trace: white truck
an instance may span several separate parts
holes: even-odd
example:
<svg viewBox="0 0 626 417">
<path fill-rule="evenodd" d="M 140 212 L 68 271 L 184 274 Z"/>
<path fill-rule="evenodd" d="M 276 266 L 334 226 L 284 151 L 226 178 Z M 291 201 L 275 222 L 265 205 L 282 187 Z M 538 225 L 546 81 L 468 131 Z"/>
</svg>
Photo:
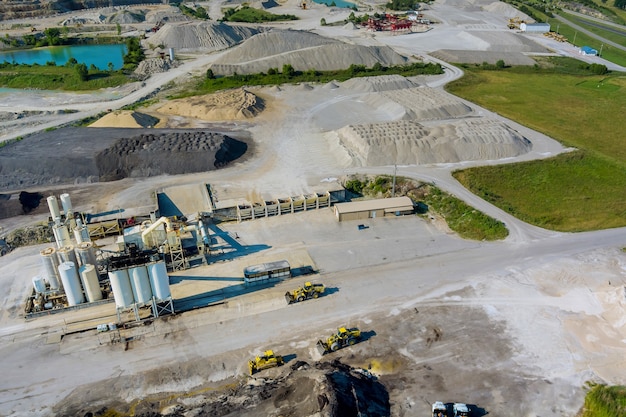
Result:
<svg viewBox="0 0 626 417">
<path fill-rule="evenodd" d="M 470 413 L 469 414 L 469 409 L 467 405 L 463 403 L 454 403 L 453 406 L 453 413 L 454 417 L 469 417 Z"/>
<path fill-rule="evenodd" d="M 432 417 L 447 417 L 447 409 L 446 405 L 442 402 L 441 401 L 437 401 L 432 404 Z"/>
</svg>

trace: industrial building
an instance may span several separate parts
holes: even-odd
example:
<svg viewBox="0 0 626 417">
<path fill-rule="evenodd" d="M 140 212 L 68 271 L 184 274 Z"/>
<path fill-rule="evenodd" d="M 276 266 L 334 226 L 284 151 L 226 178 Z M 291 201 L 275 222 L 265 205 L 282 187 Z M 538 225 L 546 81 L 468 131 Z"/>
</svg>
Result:
<svg viewBox="0 0 626 417">
<path fill-rule="evenodd" d="M 550 32 L 550 24 L 548 23 L 521 23 L 520 25 L 520 29 L 522 32 L 535 33 L 543 33 Z"/>
<path fill-rule="evenodd" d="M 364 219 L 388 216 L 397 216 L 411 214 L 414 212 L 413 202 L 408 196 L 371 200 L 351 202 L 336 204 L 333 207 L 334 213 L 339 221 L 357 220 Z"/>
</svg>

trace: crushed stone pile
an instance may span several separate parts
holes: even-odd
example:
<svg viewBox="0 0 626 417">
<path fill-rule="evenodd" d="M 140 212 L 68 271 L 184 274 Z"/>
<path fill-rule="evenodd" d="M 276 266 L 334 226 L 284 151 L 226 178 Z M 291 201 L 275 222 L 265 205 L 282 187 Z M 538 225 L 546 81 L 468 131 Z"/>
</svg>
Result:
<svg viewBox="0 0 626 417">
<path fill-rule="evenodd" d="M 412 119 L 424 121 L 427 120 L 437 120 L 464 117 L 470 115 L 473 111 L 471 107 L 452 96 L 439 89 L 424 87 L 418 88 L 406 88 L 391 92 L 389 91 L 383 91 L 380 95 L 404 107 Z M 376 97 L 375 94 L 370 97 Z"/>
<path fill-rule="evenodd" d="M 284 30 L 273 30 L 267 33 L 262 33 L 249 39 L 233 50 L 228 52 L 214 62 L 211 67 L 214 73 L 222 75 L 247 74 L 266 72 L 271 68 L 282 69 L 283 65 L 288 64 L 297 70 L 302 71 L 313 69 L 324 71 L 338 70 L 348 68 L 352 64 L 370 67 L 378 62 L 385 66 L 400 65 L 406 64 L 408 60 L 387 46 L 374 46 L 352 45 L 304 31 Z"/>
<path fill-rule="evenodd" d="M 166 24 L 156 33 L 144 42 L 154 45 L 162 45 L 166 48 L 173 48 L 179 51 L 216 51 L 229 48 L 260 32 L 262 29 L 245 26 L 232 25 L 221 22 L 190 22 L 179 24 Z"/>
<path fill-rule="evenodd" d="M 90 125 L 88 127 L 109 127 L 132 128 L 143 128 L 154 127 L 160 120 L 144 113 L 127 110 L 120 110 L 109 113 Z"/>
<path fill-rule="evenodd" d="M 195 118 L 208 121 L 231 120 L 244 120 L 254 117 L 264 110 L 265 104 L 261 98 L 250 92 L 242 88 L 228 90 L 213 94 L 174 100 L 157 109 L 159 113 L 189 117 Z"/>
<path fill-rule="evenodd" d="M 154 58 L 146 59 L 139 63 L 138 67 L 134 71 L 135 74 L 141 77 L 148 77 L 153 74 L 167 72 L 171 68 L 175 66 L 177 61 L 172 62 L 168 59 L 160 58 Z"/>
<path fill-rule="evenodd" d="M 161 22 L 168 23 L 189 21 L 190 19 L 182 13 L 178 7 L 172 6 L 164 10 L 162 4 L 159 9 L 153 10 L 148 10 L 145 14 L 145 21 L 148 23 L 153 23 L 155 24 Z"/>
<path fill-rule="evenodd" d="M 532 143 L 517 132 L 500 122 L 491 120 L 479 119 L 475 120 L 465 120 L 431 127 L 427 127 L 415 122 L 406 120 L 384 123 L 345 126 L 337 131 L 340 142 L 352 157 L 354 166 L 376 166 L 398 164 L 416 164 L 449 163 L 473 160 L 492 160 L 516 156 L 529 152 L 532 147 Z"/>
<path fill-rule="evenodd" d="M 114 128 L 77 128 L 69 127 L 50 132 L 44 132 L 7 145 L 0 149 L 0 190 L 11 190 L 33 186 L 64 184 L 77 184 L 116 180 L 128 177 L 154 176 L 165 174 L 180 174 L 210 171 L 223 167 L 244 155 L 248 147 L 246 143 L 227 135 L 200 130 Z"/>
<path fill-rule="evenodd" d="M 122 10 L 106 17 L 106 22 L 108 23 L 131 24 L 136 23 L 140 23 L 145 21 L 145 14 L 135 11 L 126 10 Z"/>
<path fill-rule="evenodd" d="M 342 83 L 342 87 L 351 90 L 363 92 L 377 92 L 406 89 L 416 87 L 416 85 L 408 79 L 400 75 L 394 74 L 396 75 L 389 75 L 370 77 L 364 77 L 352 78 Z"/>
<path fill-rule="evenodd" d="M 497 1 L 489 4 L 483 5 L 484 9 L 489 12 L 499 14 L 507 18 L 512 18 L 517 17 L 527 22 L 533 21 L 529 16 L 519 10 L 508 4 L 503 2 Z"/>
</svg>

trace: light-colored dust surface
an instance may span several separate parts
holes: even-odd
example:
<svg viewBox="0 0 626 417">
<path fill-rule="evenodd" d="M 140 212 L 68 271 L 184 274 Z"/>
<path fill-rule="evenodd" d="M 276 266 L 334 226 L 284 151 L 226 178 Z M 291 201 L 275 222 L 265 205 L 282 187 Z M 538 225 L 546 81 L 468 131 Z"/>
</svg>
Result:
<svg viewBox="0 0 626 417">
<path fill-rule="evenodd" d="M 462 167 L 548 158 L 567 150 L 550 138 L 446 93 L 440 87 L 462 73 L 444 62 L 445 75 L 406 78 L 395 76 L 245 89 L 265 104 L 253 118 L 234 120 L 246 101 L 221 102 L 212 94 L 175 115 L 161 115 L 156 107 L 142 110 L 170 128 L 193 127 L 207 132 L 246 131 L 255 150 L 222 170 L 189 174 L 134 178 L 104 183 L 50 184 L 45 195 L 70 192 L 76 210 L 96 213 L 124 208 L 123 215 L 146 214 L 155 208 L 155 192 L 164 191 L 188 211 L 206 208 L 206 183 L 221 204 L 302 195 L 332 187 L 350 173 L 398 175 L 432 183 L 507 225 L 510 235 L 503 241 L 490 243 L 462 240 L 434 218 L 410 217 L 368 219 L 364 230 L 355 222 L 337 222 L 331 210 L 323 209 L 239 223 L 221 223 L 210 229 L 213 252 L 208 265 L 170 274 L 175 304 L 197 308 L 119 332 L 127 343 L 112 343 L 111 333 L 95 333 L 95 325 L 117 320 L 113 303 L 24 320 L 24 300 L 32 290 L 32 277 L 42 273 L 40 251 L 50 244 L 20 248 L 0 258 L 0 368 L 0 414 L 8 416 L 87 415 L 107 407 L 144 413 L 203 415 L 316 415 L 319 397 L 305 402 L 306 393 L 323 393 L 305 378 L 322 379 L 321 373 L 295 374 L 301 385 L 279 379 L 298 361 L 329 363 L 335 359 L 376 374 L 389 397 L 390 416 L 428 416 L 431 401 L 466 402 L 493 416 L 575 416 L 583 402 L 585 381 L 626 384 L 624 301 L 626 267 L 624 229 L 575 234 L 558 233 L 525 224 L 466 191 L 449 174 Z M 320 27 L 320 19 L 343 21 L 351 11 L 313 4 L 305 11 L 289 0 L 272 11 L 297 14 L 301 19 L 276 27 L 312 31 L 327 38 L 361 46 L 388 46 L 401 56 L 437 61 L 428 54 L 441 49 L 460 50 L 479 58 L 492 43 L 508 53 L 496 34 L 507 33 L 508 8 L 497 7 L 490 1 L 440 0 L 427 6 L 426 16 L 437 22 L 429 32 L 400 35 L 368 32 L 345 25 Z M 124 90 L 88 95 L 29 92 L 20 97 L 8 94 L 0 106 L 42 112 L 29 115 L 21 126 L 9 115 L 1 120 L 13 136 L 25 134 L 36 119 L 37 130 L 126 105 L 177 79 L 204 73 L 223 53 L 210 53 L 231 41 L 213 41 L 194 28 L 194 42 L 205 39 L 206 54 L 185 57 L 185 63 Z M 301 265 L 311 262 L 320 274 L 300 277 L 255 291 L 238 291 L 244 266 L 282 259 Z M 343 325 L 360 327 L 368 337 L 353 347 L 320 358 L 314 344 Z M 247 360 L 269 348 L 289 358 L 286 366 L 246 378 Z M 307 280 L 322 282 L 329 288 L 324 297 L 288 306 L 283 294 Z M 5 231 L 48 220 L 44 212 L 0 220 Z M 39 145 L 39 152 L 68 156 L 50 142 Z M 213 107 L 223 107 L 218 121 L 200 118 Z M 421 154 L 447 158 L 416 165 Z M 444 139 L 447 149 L 418 149 L 422 141 L 435 148 Z M 19 178 L 12 180 L 11 198 L 19 193 Z M 265 384 L 280 391 L 248 389 Z M 208 11 L 218 10 L 223 3 L 209 3 Z M 408 162 L 385 159 L 394 153 Z M 307 408 L 289 409 L 289 401 Z M 563 54 L 576 53 L 561 44 Z M 105 130 L 87 129 L 94 136 Z M 69 109 L 78 113 L 49 113 Z M 416 134 L 399 130 L 410 126 Z M 510 48 L 524 48 L 516 41 Z M 196 118 L 184 113 L 198 111 Z"/>
</svg>

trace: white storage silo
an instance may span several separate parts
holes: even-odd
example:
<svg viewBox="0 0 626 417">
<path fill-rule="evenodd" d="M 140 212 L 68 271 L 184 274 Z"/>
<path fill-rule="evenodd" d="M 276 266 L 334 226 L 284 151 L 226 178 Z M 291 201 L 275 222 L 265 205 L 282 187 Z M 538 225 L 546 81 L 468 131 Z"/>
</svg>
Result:
<svg viewBox="0 0 626 417">
<path fill-rule="evenodd" d="M 85 299 L 83 293 L 79 277 L 74 263 L 70 262 L 62 262 L 58 268 L 61 278 L 69 306 L 73 306 L 79 304 L 84 303 Z"/>
<path fill-rule="evenodd" d="M 133 292 L 134 298 L 137 303 L 145 303 L 149 302 L 152 298 L 152 291 L 150 283 L 149 275 L 147 269 L 145 265 L 129 268 L 129 275 Z"/>
<path fill-rule="evenodd" d="M 62 247 L 57 250 L 57 253 L 60 259 L 60 262 L 71 262 L 75 264 L 78 268 L 78 264 L 75 252 L 74 251 L 74 246 L 72 245 L 67 245 Z"/>
<path fill-rule="evenodd" d="M 53 220 L 60 218 L 61 215 L 60 212 L 57 199 L 55 196 L 51 196 L 47 197 L 47 202 L 51 216 Z"/>
<path fill-rule="evenodd" d="M 73 213 L 72 205 L 71 202 L 69 193 L 65 193 L 60 195 L 60 198 L 63 210 L 66 217 L 67 218 L 71 217 Z"/>
<path fill-rule="evenodd" d="M 46 291 L 46 285 L 44 281 L 43 277 L 38 276 L 34 276 L 32 279 L 33 285 L 36 292 L 37 293 L 42 293 Z"/>
<path fill-rule="evenodd" d="M 89 302 L 97 301 L 102 299 L 102 291 L 101 291 L 98 279 L 98 275 L 94 265 L 87 264 L 83 264 L 79 269 L 80 278 L 86 295 Z"/>
<path fill-rule="evenodd" d="M 50 285 L 50 290 L 58 290 L 60 287 L 60 276 L 58 270 L 59 261 L 54 247 L 50 247 L 41 251 L 40 253 L 47 281 Z"/>
<path fill-rule="evenodd" d="M 167 268 L 163 260 L 155 263 L 151 263 L 147 265 L 147 268 L 154 297 L 158 300 L 165 300 L 170 298 L 171 294 L 169 284 L 169 278 L 167 272 Z"/>
<path fill-rule="evenodd" d="M 129 276 L 127 269 L 120 269 L 119 270 L 115 270 L 108 273 L 116 305 L 118 307 L 122 308 L 131 306 L 134 302 L 134 298 Z"/>
<path fill-rule="evenodd" d="M 95 266 L 96 264 L 97 266 L 95 251 L 94 247 L 92 242 L 81 242 L 76 248 L 76 253 L 81 264 L 82 265 L 90 264 Z"/>
<path fill-rule="evenodd" d="M 71 244 L 70 235 L 68 229 L 65 225 L 53 225 L 53 232 L 57 246 L 60 248 L 67 245 Z"/>
<path fill-rule="evenodd" d="M 90 242 L 91 240 L 89 235 L 89 231 L 87 227 L 83 225 L 79 226 L 78 226 L 73 229 L 74 237 L 78 245 L 79 244 L 83 242 Z"/>
</svg>

